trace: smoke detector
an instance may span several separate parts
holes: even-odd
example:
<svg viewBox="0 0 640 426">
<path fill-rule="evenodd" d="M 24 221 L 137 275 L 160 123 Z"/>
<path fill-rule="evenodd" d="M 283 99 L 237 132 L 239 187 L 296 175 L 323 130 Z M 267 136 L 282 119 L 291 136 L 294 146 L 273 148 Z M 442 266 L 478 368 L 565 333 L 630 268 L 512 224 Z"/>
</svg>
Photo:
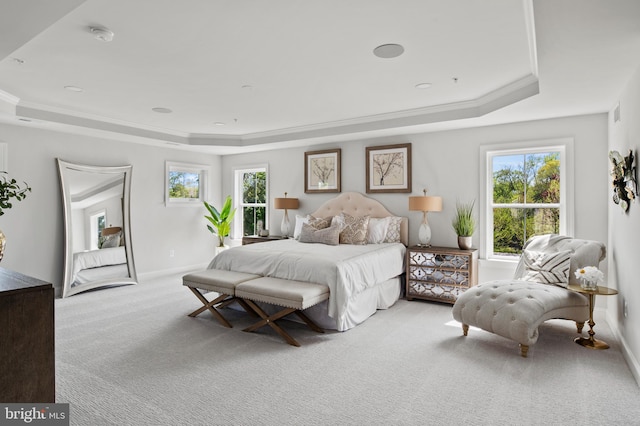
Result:
<svg viewBox="0 0 640 426">
<path fill-rule="evenodd" d="M 104 42 L 109 42 L 113 40 L 114 34 L 113 32 L 106 28 L 102 27 L 89 27 L 90 32 L 92 33 L 97 40 Z"/>
</svg>

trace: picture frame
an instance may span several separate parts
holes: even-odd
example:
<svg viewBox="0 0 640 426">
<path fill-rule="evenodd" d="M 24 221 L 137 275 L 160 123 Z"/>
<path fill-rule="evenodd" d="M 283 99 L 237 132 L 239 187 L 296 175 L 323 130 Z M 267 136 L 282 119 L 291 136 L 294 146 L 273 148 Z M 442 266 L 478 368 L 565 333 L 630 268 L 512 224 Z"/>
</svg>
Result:
<svg viewBox="0 0 640 426">
<path fill-rule="evenodd" d="M 366 193 L 409 193 L 412 191 L 411 186 L 411 143 L 366 147 Z"/>
<path fill-rule="evenodd" d="M 305 152 L 305 193 L 332 193 L 341 192 L 341 149 L 331 149 L 329 150 L 313 151 Z"/>
</svg>

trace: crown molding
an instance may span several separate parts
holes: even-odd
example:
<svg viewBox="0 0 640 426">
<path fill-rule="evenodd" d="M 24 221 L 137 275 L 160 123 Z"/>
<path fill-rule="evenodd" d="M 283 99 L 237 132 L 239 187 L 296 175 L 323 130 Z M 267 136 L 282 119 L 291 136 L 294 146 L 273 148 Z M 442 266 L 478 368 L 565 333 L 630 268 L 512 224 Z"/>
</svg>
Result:
<svg viewBox="0 0 640 426">
<path fill-rule="evenodd" d="M 163 142 L 177 147 L 246 149 L 262 147 L 313 139 L 325 138 L 348 137 L 355 134 L 405 128 L 414 126 L 479 117 L 539 93 L 539 83 L 536 74 L 531 74 L 514 81 L 475 99 L 471 100 L 343 120 L 316 124 L 312 125 L 239 135 L 209 134 L 180 132 L 106 117 L 23 101 L 13 95 L 0 91 L 0 107 L 4 102 L 8 107 L 6 112 L 14 115 L 76 128 L 82 128 L 129 137 L 146 139 L 151 143 Z"/>
</svg>

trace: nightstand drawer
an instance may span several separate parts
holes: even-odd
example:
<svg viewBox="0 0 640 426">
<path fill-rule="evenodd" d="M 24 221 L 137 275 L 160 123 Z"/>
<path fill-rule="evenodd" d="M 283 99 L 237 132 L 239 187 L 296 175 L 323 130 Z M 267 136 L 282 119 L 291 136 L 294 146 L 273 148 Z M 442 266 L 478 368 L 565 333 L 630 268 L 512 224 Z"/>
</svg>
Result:
<svg viewBox="0 0 640 426">
<path fill-rule="evenodd" d="M 409 265 L 408 274 L 408 279 L 432 282 L 436 284 L 447 284 L 468 287 L 470 286 L 469 275 L 469 270 L 441 269 L 431 268 L 413 265 Z"/>
<path fill-rule="evenodd" d="M 467 254 L 462 255 L 438 253 L 420 252 L 412 251 L 410 257 L 410 263 L 418 265 L 437 267 L 459 269 L 469 270 L 469 266 L 470 256 Z"/>
<path fill-rule="evenodd" d="M 463 287 L 455 285 L 447 285 L 424 281 L 420 281 L 408 280 L 407 293 L 407 299 L 416 298 L 443 302 L 447 302 L 453 304 L 457 299 L 469 287 Z"/>
</svg>

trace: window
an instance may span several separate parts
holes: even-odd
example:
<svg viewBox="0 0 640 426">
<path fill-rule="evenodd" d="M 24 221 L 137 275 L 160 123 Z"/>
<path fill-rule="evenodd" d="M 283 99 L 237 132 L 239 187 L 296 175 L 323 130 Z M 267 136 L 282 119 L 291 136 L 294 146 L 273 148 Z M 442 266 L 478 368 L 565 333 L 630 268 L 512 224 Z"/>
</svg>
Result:
<svg viewBox="0 0 640 426">
<path fill-rule="evenodd" d="M 246 235 L 256 235 L 258 232 L 258 221 L 262 222 L 263 228 L 267 228 L 268 220 L 268 197 L 267 168 L 266 166 L 243 169 L 239 169 L 235 171 L 235 196 L 237 212 L 234 221 L 234 235 L 236 239 Z M 242 218 L 242 220 L 237 220 L 237 218 Z"/>
<path fill-rule="evenodd" d="M 166 194 L 165 201 L 166 205 L 187 205 L 185 204 L 201 205 L 204 200 L 205 196 L 208 166 L 201 165 L 167 162 L 166 165 Z"/>
<path fill-rule="evenodd" d="M 483 173 L 484 189 L 481 223 L 485 236 L 482 246 L 485 258 L 492 259 L 517 260 L 524 244 L 531 236 L 551 233 L 567 235 L 572 234 L 572 189 L 571 173 L 566 172 L 570 166 L 572 140 L 556 140 L 555 143 L 533 142 L 523 144 L 483 147 L 485 166 Z"/>
<path fill-rule="evenodd" d="M 106 210 L 102 210 L 89 216 L 90 226 L 90 249 L 94 250 L 99 248 L 101 234 L 106 225 Z"/>
</svg>

